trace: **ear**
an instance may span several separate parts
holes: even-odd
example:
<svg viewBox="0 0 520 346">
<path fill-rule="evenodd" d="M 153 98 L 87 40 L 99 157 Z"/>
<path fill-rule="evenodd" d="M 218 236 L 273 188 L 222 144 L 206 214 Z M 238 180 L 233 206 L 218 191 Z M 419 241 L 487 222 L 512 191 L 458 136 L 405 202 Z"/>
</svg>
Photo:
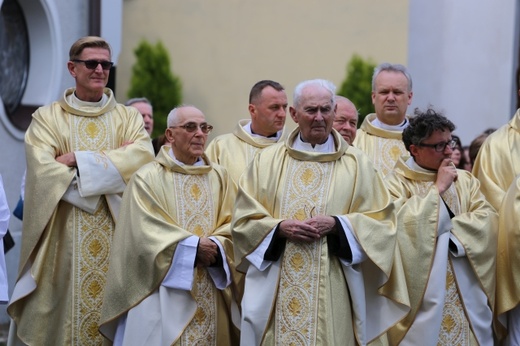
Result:
<svg viewBox="0 0 520 346">
<path fill-rule="evenodd" d="M 408 97 L 408 105 L 410 105 L 412 103 L 413 91 L 410 91 Z"/>
<path fill-rule="evenodd" d="M 249 104 L 248 109 L 251 116 L 251 118 L 256 117 L 256 109 L 255 105 L 251 104 Z"/>
<path fill-rule="evenodd" d="M 295 108 L 291 106 L 289 109 L 289 110 L 291 117 L 295 123 L 298 123 L 298 119 L 296 114 L 296 110 Z"/>
<path fill-rule="evenodd" d="M 418 153 L 418 147 L 416 145 L 412 144 L 410 144 L 409 149 L 410 152 L 413 157 L 416 157 Z"/>
<path fill-rule="evenodd" d="M 69 72 L 73 78 L 76 78 L 76 74 L 75 70 L 76 66 L 74 62 L 70 61 L 68 61 L 67 66 L 67 68 Z"/>
<path fill-rule="evenodd" d="M 173 129 L 168 127 L 165 131 L 165 137 L 168 143 L 173 143 L 174 140 L 173 135 Z"/>
<path fill-rule="evenodd" d="M 375 99 L 376 95 L 374 91 L 372 91 L 371 94 L 372 103 L 375 104 Z"/>
</svg>

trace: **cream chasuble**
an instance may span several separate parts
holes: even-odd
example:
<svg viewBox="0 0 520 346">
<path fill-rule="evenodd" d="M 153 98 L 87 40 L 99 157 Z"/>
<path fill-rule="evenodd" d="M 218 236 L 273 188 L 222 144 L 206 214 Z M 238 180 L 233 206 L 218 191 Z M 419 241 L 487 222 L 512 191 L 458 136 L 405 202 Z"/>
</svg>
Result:
<svg viewBox="0 0 520 346">
<path fill-rule="evenodd" d="M 494 276 L 496 248 L 496 213 L 480 192 L 478 181 L 470 174 L 462 170 L 458 170 L 458 178 L 443 195 L 441 199 L 435 186 L 436 173 L 425 170 L 416 165 L 412 158 L 402 157 L 398 162 L 394 171 L 386 177 L 386 182 L 394 198 L 398 214 L 398 243 L 403 260 L 412 307 L 411 313 L 388 333 L 391 345 L 493 345 L 492 320 L 492 311 L 494 300 Z M 450 220 L 449 212 L 442 200 L 443 199 L 454 215 Z"/>
<path fill-rule="evenodd" d="M 509 123 L 499 128 L 488 137 L 481 147 L 473 167 L 473 174 L 481 181 L 481 189 L 483 193 L 496 210 L 499 210 L 505 194 L 511 184 L 520 171 L 520 109 L 516 113 Z"/>
<path fill-rule="evenodd" d="M 333 130 L 335 150 L 330 153 L 302 151 L 292 148 L 292 144 L 299 132 L 297 128 L 285 143 L 269 147 L 258 154 L 241 179 L 232 228 L 238 269 L 246 273 L 246 286 L 242 306 L 241 343 L 245 345 L 364 345 L 376 338 L 408 312 L 406 289 L 401 284 L 404 280 L 399 257 L 394 260 L 395 240 L 393 221 L 393 207 L 381 178 L 365 155 L 341 140 L 339 134 Z M 366 254 L 366 261 L 354 264 L 342 264 L 338 257 L 330 252 L 327 237 L 309 245 L 287 241 L 281 258 L 271 262 L 267 268 L 257 269 L 245 257 L 255 250 L 276 225 L 284 219 L 304 220 L 318 214 L 347 216 L 356 238 Z M 389 278 L 390 270 L 394 276 Z"/>
<path fill-rule="evenodd" d="M 499 239 L 497 261 L 497 278 L 496 311 L 500 324 L 498 324 L 502 338 L 508 333 L 507 341 L 503 345 L 512 346 L 520 343 L 520 284 L 520 272 L 518 268 L 520 261 L 520 219 L 520 174 L 514 180 L 510 187 L 507 191 L 502 202 L 499 215 Z"/>
<path fill-rule="evenodd" d="M 230 287 L 221 290 L 217 289 L 209 273 L 210 268 L 194 268 L 191 288 L 185 290 L 165 286 L 164 282 L 180 243 L 191 236 L 213 237 L 220 245 L 222 255 L 229 268 L 233 268 L 233 252 L 229 225 L 236 189 L 226 171 L 221 166 L 209 164 L 206 156 L 203 166 L 178 165 L 168 153 L 171 147 L 164 145 L 157 156 L 156 161 L 145 166 L 134 175 L 128 186 L 123 199 L 120 221 L 116 229 L 111 256 L 109 275 L 102 311 L 102 322 L 101 331 L 110 341 L 114 340 L 122 316 L 126 323 L 121 340 L 121 345 L 232 345 L 237 343 L 237 332 L 231 324 L 231 302 L 233 295 Z"/>
<path fill-rule="evenodd" d="M 112 92 L 105 88 L 104 102 L 94 105 L 85 104 L 80 101 L 72 102 L 74 89 L 67 89 L 61 101 L 38 109 L 33 115 L 33 119 L 25 137 L 27 161 L 27 171 L 25 208 L 29 217 L 24 219 L 19 276 L 8 311 L 16 324 L 17 332 L 11 333 L 10 338 L 14 339 L 16 335 L 24 342 L 31 345 L 101 345 L 103 338 L 97 331 L 115 222 L 118 194 L 123 192 L 124 185 L 138 168 L 153 159 L 153 150 L 139 113 L 115 102 Z M 99 200 L 90 213 L 62 199 L 75 177 L 79 181 L 98 180 L 97 187 L 87 182 L 85 186 L 90 197 Z M 56 156 L 76 151 L 81 177 L 76 176 L 76 168 L 68 167 L 56 161 Z M 116 191 L 104 181 L 103 176 L 110 181 L 122 180 L 121 189 Z"/>
<path fill-rule="evenodd" d="M 393 169 L 399 157 L 408 153 L 402 141 L 402 131 L 391 131 L 374 126 L 371 122 L 376 119 L 376 114 L 373 113 L 366 116 L 361 126 L 358 130 L 353 145 L 354 146 L 360 149 L 370 157 L 376 167 L 384 177 Z"/>
<path fill-rule="evenodd" d="M 234 182 L 238 183 L 240 177 L 254 157 L 258 152 L 271 145 L 284 141 L 287 137 L 287 131 L 285 126 L 278 139 L 252 135 L 243 128 L 252 120 L 244 119 L 239 121 L 232 133 L 219 136 L 215 138 L 211 141 L 206 149 L 206 154 L 211 161 L 219 164 L 227 169 Z"/>
</svg>

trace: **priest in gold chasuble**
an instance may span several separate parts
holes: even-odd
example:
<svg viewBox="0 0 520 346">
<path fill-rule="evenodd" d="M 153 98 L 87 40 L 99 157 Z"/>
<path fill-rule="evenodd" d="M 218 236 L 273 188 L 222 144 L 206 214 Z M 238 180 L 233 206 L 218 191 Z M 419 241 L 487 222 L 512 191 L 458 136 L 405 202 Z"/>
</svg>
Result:
<svg viewBox="0 0 520 346">
<path fill-rule="evenodd" d="M 335 112 L 334 85 L 326 80 L 312 80 L 299 83 L 294 94 L 294 107 L 290 108 L 292 118 L 299 126 L 285 142 L 267 148 L 258 154 L 241 178 L 232 224 L 237 269 L 247 275 L 242 303 L 241 345 L 365 345 L 379 336 L 408 313 L 407 295 L 399 257 L 396 257 L 395 216 L 392 202 L 381 178 L 366 155 L 346 143 L 332 127 Z"/>
<path fill-rule="evenodd" d="M 239 313 L 231 288 L 234 266 L 230 227 L 231 215 L 236 193 L 236 187 L 225 169 L 209 161 L 203 153 L 207 137 L 212 128 L 206 121 L 203 113 L 193 106 L 182 106 L 171 111 L 168 117 L 168 128 L 165 134 L 170 144 L 162 147 L 155 161 L 141 168 L 132 178 L 125 192 L 110 258 L 109 278 L 103 303 L 100 330 L 115 345 L 238 345 L 238 332 L 232 321 L 232 313 Z"/>
<path fill-rule="evenodd" d="M 358 130 L 353 145 L 365 152 L 372 160 L 375 166 L 384 177 L 392 170 L 399 157 L 408 153 L 402 141 L 402 133 L 408 124 L 407 108 L 410 104 L 413 96 L 411 76 L 405 66 L 398 64 L 383 63 L 375 68 L 372 80 L 372 101 L 374 105 L 375 112 L 366 116 L 361 126 Z"/>
<path fill-rule="evenodd" d="M 489 135 L 482 145 L 473 166 L 472 172 L 481 181 L 481 189 L 486 197 L 496 210 L 500 208 L 504 195 L 515 178 L 520 172 L 520 108 L 509 122 Z"/>
<path fill-rule="evenodd" d="M 285 125 L 287 102 L 287 97 L 283 86 L 272 80 L 263 80 L 255 83 L 250 92 L 248 108 L 251 116 L 251 120 L 245 119 L 239 121 L 232 133 L 222 135 L 215 138 L 211 141 L 206 150 L 206 154 L 211 161 L 219 164 L 226 168 L 234 181 L 238 183 L 240 177 L 256 154 L 267 147 L 285 140 L 287 136 Z"/>
<path fill-rule="evenodd" d="M 519 268 L 520 258 L 520 174 L 514 180 L 503 199 L 499 215 L 499 241 L 497 258 L 496 313 L 500 322 L 499 324 L 501 335 L 505 340 L 503 345 L 510 346 L 520 344 L 520 284 L 520 272 Z"/>
<path fill-rule="evenodd" d="M 137 111 L 117 103 L 111 90 L 105 88 L 112 64 L 109 43 L 98 37 L 84 37 L 74 43 L 70 50 L 69 73 L 76 79 L 76 87 L 65 91 L 62 99 L 36 111 L 25 136 L 27 169 L 23 229 L 19 273 L 8 311 L 13 320 L 9 337 L 11 344 L 45 345 L 100 345 L 104 339 L 98 331 L 100 310 L 107 276 L 108 260 L 121 196 L 132 174 L 144 164 L 153 160 L 153 151 L 150 139 L 144 128 L 142 118 Z"/>
<path fill-rule="evenodd" d="M 451 134 L 455 127 L 453 123 L 430 107 L 425 111 L 416 111 L 416 116 L 410 119 L 410 124 L 403 132 L 403 141 L 413 157 L 405 156 L 399 159 L 392 173 L 387 176 L 385 181 L 394 199 L 397 212 L 397 237 L 405 274 L 411 306 L 411 313 L 388 332 L 390 345 L 450 345 L 493 345 L 493 313 L 495 297 L 495 279 L 498 214 L 480 191 L 479 181 L 468 172 L 456 169 L 451 160 L 452 150 L 456 144 Z"/>
</svg>

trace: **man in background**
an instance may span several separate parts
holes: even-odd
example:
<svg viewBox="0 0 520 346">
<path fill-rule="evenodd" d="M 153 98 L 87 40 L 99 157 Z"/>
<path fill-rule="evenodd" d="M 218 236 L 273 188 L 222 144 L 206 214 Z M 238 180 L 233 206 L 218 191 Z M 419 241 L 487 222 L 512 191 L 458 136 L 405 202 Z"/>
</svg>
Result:
<svg viewBox="0 0 520 346">
<path fill-rule="evenodd" d="M 240 176 L 257 153 L 269 146 L 282 141 L 286 138 L 285 125 L 286 111 L 288 104 L 284 87 L 277 82 L 269 80 L 263 80 L 256 83 L 250 91 L 248 108 L 251 119 L 240 120 L 233 132 L 216 137 L 209 145 L 206 152 L 210 160 L 223 166 L 227 169 L 234 181 L 238 183 Z"/>
<path fill-rule="evenodd" d="M 375 68 L 372 80 L 372 101 L 374 105 L 375 112 L 366 116 L 358 132 L 354 145 L 363 151 L 370 157 L 381 174 L 385 176 L 392 170 L 399 157 L 408 153 L 402 141 L 402 131 L 408 126 L 408 119 L 406 115 L 407 108 L 411 104 L 413 95 L 411 75 L 403 65 L 397 64 L 383 63 Z"/>
<path fill-rule="evenodd" d="M 338 131 L 349 145 L 352 145 L 356 135 L 358 120 L 358 111 L 355 106 L 348 98 L 336 94 L 335 98 L 337 107 L 336 113 L 333 124 L 333 128 Z"/>
</svg>

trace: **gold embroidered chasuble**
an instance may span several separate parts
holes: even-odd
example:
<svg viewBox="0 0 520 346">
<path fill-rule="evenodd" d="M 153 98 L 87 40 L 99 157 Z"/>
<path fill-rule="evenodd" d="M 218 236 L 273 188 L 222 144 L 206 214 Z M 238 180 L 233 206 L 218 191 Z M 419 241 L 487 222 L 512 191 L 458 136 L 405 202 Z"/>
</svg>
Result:
<svg viewBox="0 0 520 346">
<path fill-rule="evenodd" d="M 402 141 L 402 132 L 386 130 L 375 126 L 371 123 L 376 117 L 376 113 L 371 113 L 366 116 L 361 126 L 358 130 L 353 145 L 367 154 L 372 160 L 375 166 L 381 173 L 383 177 L 392 171 L 398 159 L 401 155 L 407 155 L 408 153 Z"/>
<path fill-rule="evenodd" d="M 153 150 L 139 113 L 115 102 L 111 89 L 104 89 L 108 100 L 103 106 L 74 108 L 66 99 L 75 89 L 67 89 L 60 101 L 37 109 L 25 137 L 27 165 L 25 208 L 28 216 L 23 225 L 19 278 L 30 269 L 31 286 L 22 297 L 11 302 L 7 310 L 17 325 L 18 338 L 31 345 L 100 345 L 103 337 L 97 332 L 100 311 L 108 266 L 108 257 L 115 225 L 114 217 L 103 195 L 93 215 L 61 200 L 75 175 L 76 168 L 68 167 L 54 160 L 57 156 L 74 151 L 93 151 L 100 162 L 112 163 L 126 183 L 139 167 L 153 159 Z M 124 142 L 134 143 L 123 147 Z"/>
<path fill-rule="evenodd" d="M 503 198 L 510 185 L 518 174 L 520 174 L 520 110 L 517 110 L 513 118 L 505 125 L 499 128 L 488 137 L 481 147 L 473 166 L 473 174 L 481 181 L 481 190 L 488 200 L 496 210 L 499 210 Z"/>
<path fill-rule="evenodd" d="M 503 315 L 517 307 L 520 302 L 520 287 L 517 282 L 520 282 L 520 273 L 517 266 L 520 261 L 520 229 L 520 174 L 514 180 L 504 197 L 499 215 L 499 233 L 497 261 L 496 313 L 501 319 L 498 325 L 501 337 L 506 336 L 507 320 Z"/>
<path fill-rule="evenodd" d="M 438 326 L 433 325 L 431 319 L 424 328 L 431 330 L 438 328 L 439 334 L 436 345 L 478 345 L 476 337 L 486 333 L 491 333 L 492 313 L 495 296 L 495 280 L 497 232 L 497 214 L 479 190 L 479 182 L 469 173 L 458 169 L 458 178 L 442 196 L 454 215 L 451 221 L 451 233 L 463 247 L 466 257 L 454 258 L 447 248 L 442 252 L 437 249 L 441 243 L 448 247 L 449 243 L 439 240 L 438 228 L 443 228 L 445 224 L 441 217 L 441 210 L 444 206 L 435 185 L 436 173 L 419 171 L 410 168 L 405 161 L 409 158 L 405 156 L 399 159 L 393 172 L 386 177 L 385 181 L 394 199 L 398 215 L 397 224 L 398 245 L 401 252 L 411 306 L 411 313 L 393 328 L 388 333 L 391 346 L 399 344 L 410 330 L 419 312 L 429 285 L 434 285 L 436 281 L 434 275 L 445 275 L 445 287 L 435 288 L 447 290 L 441 303 L 442 317 Z M 471 296 L 476 293 L 461 286 L 462 278 L 458 276 L 454 263 L 464 259 L 466 271 L 461 275 L 474 277 L 483 294 L 484 301 Z M 444 272 L 440 271 L 433 272 L 435 261 L 444 261 L 435 255 L 444 252 L 448 257 Z M 476 310 L 474 300 L 479 300 L 476 304 L 482 306 L 480 311 L 488 310 L 487 320 L 479 321 L 469 309 Z M 443 217 L 449 218 L 447 214 Z"/>
<path fill-rule="evenodd" d="M 295 150 L 291 146 L 299 132 L 297 128 L 285 142 L 268 148 L 259 153 L 241 178 L 232 227 L 238 270 L 248 272 L 249 262 L 246 258 L 264 239 L 278 223 L 285 219 L 306 219 L 317 214 L 346 216 L 353 226 L 355 236 L 369 258 L 365 262 L 354 265 L 356 270 L 381 279 L 379 293 L 397 302 L 407 304 L 406 290 L 400 285 L 404 278 L 399 266 L 394 261 L 395 237 L 393 221 L 393 207 L 381 178 L 367 157 L 357 149 L 340 140 L 339 134 L 332 132 L 337 149 L 331 153 L 317 153 Z M 365 332 L 357 329 L 359 318 L 351 304 L 344 271 L 338 257 L 329 253 L 326 238 L 314 243 L 304 244 L 287 241 L 280 263 L 281 268 L 271 306 L 271 313 L 261 337 L 263 345 L 285 344 L 308 345 L 356 345 L 360 338 L 367 342 Z M 242 316 L 247 320 L 257 322 L 253 311 L 253 316 Z M 253 302 L 243 301 L 242 313 L 248 304 Z M 372 334 L 371 339 L 380 335 L 384 330 Z M 264 289 L 258 294 L 271 294 Z M 395 277 L 388 279 L 391 269 Z"/>
<path fill-rule="evenodd" d="M 232 133 L 219 136 L 215 138 L 211 141 L 206 149 L 206 154 L 211 161 L 219 164 L 227 169 L 234 182 L 238 183 L 240 177 L 254 157 L 258 152 L 271 145 L 284 141 L 287 137 L 287 129 L 284 127 L 282 135 L 278 140 L 271 138 L 252 136 L 243 128 L 250 120 L 244 119 L 239 121 Z"/>
<path fill-rule="evenodd" d="M 209 163 L 207 157 L 203 156 L 206 166 L 178 165 L 169 155 L 170 146 L 164 145 L 158 154 L 155 161 L 143 167 L 132 178 L 124 195 L 112 250 L 108 281 L 102 311 L 102 333 L 113 341 L 119 317 L 138 305 L 160 287 L 171 265 L 178 243 L 191 235 L 216 237 L 226 250 L 222 256 L 233 270 L 233 252 L 230 230 L 231 213 L 236 194 L 236 188 L 226 171 L 220 166 Z M 221 291 L 216 288 L 206 268 L 195 267 L 193 286 L 188 296 L 197 305 L 194 314 L 183 318 L 186 322 L 178 339 L 167 342 L 177 345 L 193 345 L 201 342 L 205 345 L 236 345 L 237 331 L 231 326 L 230 309 L 232 293 L 229 287 Z M 182 315 L 187 313 L 171 305 L 166 311 L 149 311 L 149 317 L 159 319 L 168 314 Z M 156 330 L 139 329 L 133 333 L 161 333 Z"/>
</svg>

